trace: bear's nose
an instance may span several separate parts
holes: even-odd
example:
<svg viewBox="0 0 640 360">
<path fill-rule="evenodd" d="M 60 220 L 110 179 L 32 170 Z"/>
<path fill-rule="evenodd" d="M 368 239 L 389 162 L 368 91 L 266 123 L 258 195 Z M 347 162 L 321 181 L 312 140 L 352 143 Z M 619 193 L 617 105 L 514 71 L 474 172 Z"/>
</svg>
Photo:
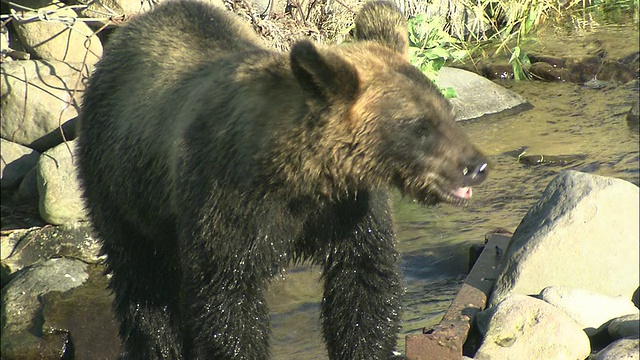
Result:
<svg viewBox="0 0 640 360">
<path fill-rule="evenodd" d="M 462 170 L 463 178 L 463 182 L 465 186 L 473 186 L 478 185 L 483 182 L 486 178 L 488 174 L 489 163 L 487 159 L 483 156 L 477 156 L 472 159 L 464 166 Z"/>
</svg>

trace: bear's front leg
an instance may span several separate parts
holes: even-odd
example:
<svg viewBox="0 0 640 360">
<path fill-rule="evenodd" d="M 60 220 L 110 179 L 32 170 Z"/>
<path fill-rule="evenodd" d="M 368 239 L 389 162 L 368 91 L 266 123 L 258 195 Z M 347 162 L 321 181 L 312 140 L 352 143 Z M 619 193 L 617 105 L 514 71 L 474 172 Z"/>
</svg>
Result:
<svg viewBox="0 0 640 360">
<path fill-rule="evenodd" d="M 387 193 L 382 192 L 359 192 L 356 200 L 344 201 L 332 208 L 329 215 L 334 219 L 334 232 L 323 261 L 324 294 L 321 308 L 324 336 L 328 349 L 330 360 L 342 359 L 356 360 L 361 359 L 391 359 L 399 329 L 401 298 L 403 291 L 397 267 L 398 255 L 394 246 L 394 234 Z"/>
<path fill-rule="evenodd" d="M 267 277 L 261 274 L 260 259 L 250 259 L 252 254 L 248 246 L 245 253 L 229 254 L 229 244 L 216 244 L 216 251 L 205 245 L 201 246 L 195 245 L 189 250 L 183 265 L 183 279 L 181 295 L 181 304 L 185 343 L 185 358 L 206 360 L 210 359 L 223 360 L 257 360 L 269 358 L 268 344 L 270 331 L 267 306 L 264 296 Z M 233 242 L 233 239 L 225 238 L 224 241 Z"/>
</svg>

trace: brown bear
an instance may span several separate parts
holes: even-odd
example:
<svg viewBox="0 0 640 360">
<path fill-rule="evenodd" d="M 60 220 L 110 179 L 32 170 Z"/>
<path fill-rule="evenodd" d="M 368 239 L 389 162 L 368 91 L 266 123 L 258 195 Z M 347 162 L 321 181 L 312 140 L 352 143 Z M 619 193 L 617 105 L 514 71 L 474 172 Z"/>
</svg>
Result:
<svg viewBox="0 0 640 360">
<path fill-rule="evenodd" d="M 425 205 L 441 201 L 459 204 L 471 198 L 471 187 L 483 181 L 487 173 L 487 161 L 456 125 L 452 108 L 431 81 L 406 61 L 407 34 L 404 16 L 389 2 L 366 3 L 356 18 L 354 43 L 324 48 L 302 39 L 286 54 L 268 50 L 242 21 L 227 11 L 196 1 L 167 1 L 146 14 L 133 18 L 113 34 L 84 94 L 79 137 L 79 171 L 90 218 L 103 245 L 115 298 L 115 308 L 127 359 L 268 359 L 270 330 L 264 292 L 271 278 L 291 262 L 308 260 L 322 267 L 324 290 L 321 306 L 323 336 L 331 359 L 391 359 L 398 333 L 403 289 L 398 272 L 394 230 L 388 200 L 388 189 L 393 186 Z"/>
</svg>

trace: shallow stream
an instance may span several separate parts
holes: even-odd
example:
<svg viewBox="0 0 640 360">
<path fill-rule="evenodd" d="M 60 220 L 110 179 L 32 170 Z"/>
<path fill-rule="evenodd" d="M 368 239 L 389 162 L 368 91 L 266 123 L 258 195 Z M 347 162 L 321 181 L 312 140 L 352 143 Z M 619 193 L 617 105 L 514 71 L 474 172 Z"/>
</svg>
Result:
<svg viewBox="0 0 640 360">
<path fill-rule="evenodd" d="M 493 169 L 487 182 L 474 190 L 474 200 L 464 209 L 444 204 L 428 208 L 420 206 L 398 196 L 394 197 L 394 210 L 406 289 L 402 332 L 397 349 L 404 350 L 404 336 L 437 324 L 450 304 L 467 272 L 468 251 L 471 244 L 481 244 L 486 233 L 499 227 L 514 231 L 529 208 L 539 197 L 550 180 L 562 170 L 569 169 L 624 179 L 638 185 L 640 173 L 639 138 L 638 129 L 628 125 L 626 116 L 634 101 L 638 101 L 638 82 L 596 89 L 570 83 L 526 82 L 508 81 L 501 84 L 520 94 L 532 104 L 533 108 L 516 115 L 499 115 L 461 124 L 469 136 L 493 160 Z M 321 292 L 318 268 L 302 267 L 290 270 L 273 283 L 268 299 L 272 314 L 274 359 L 327 359 L 320 332 L 319 311 Z M 593 40 L 599 39 L 613 59 L 638 51 L 638 29 L 636 20 L 624 25 L 590 25 L 565 31 L 552 30 L 539 35 L 539 42 L 529 45 L 530 51 L 563 57 L 575 55 L 579 57 Z M 526 146 L 527 154 L 556 155 L 585 155 L 584 159 L 563 166 L 553 165 L 525 166 L 517 161 L 518 150 Z"/>
</svg>

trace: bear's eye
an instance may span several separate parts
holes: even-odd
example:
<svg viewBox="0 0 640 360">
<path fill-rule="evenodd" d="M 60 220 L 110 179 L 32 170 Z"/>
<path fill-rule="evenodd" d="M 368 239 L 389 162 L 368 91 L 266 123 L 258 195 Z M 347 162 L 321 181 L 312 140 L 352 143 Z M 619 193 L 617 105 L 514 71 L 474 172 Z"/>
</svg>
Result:
<svg viewBox="0 0 640 360">
<path fill-rule="evenodd" d="M 403 121 L 403 125 L 405 126 L 406 130 L 418 138 L 424 138 L 429 136 L 432 132 L 432 127 L 430 123 L 426 119 L 422 118 L 414 118 Z"/>
</svg>

